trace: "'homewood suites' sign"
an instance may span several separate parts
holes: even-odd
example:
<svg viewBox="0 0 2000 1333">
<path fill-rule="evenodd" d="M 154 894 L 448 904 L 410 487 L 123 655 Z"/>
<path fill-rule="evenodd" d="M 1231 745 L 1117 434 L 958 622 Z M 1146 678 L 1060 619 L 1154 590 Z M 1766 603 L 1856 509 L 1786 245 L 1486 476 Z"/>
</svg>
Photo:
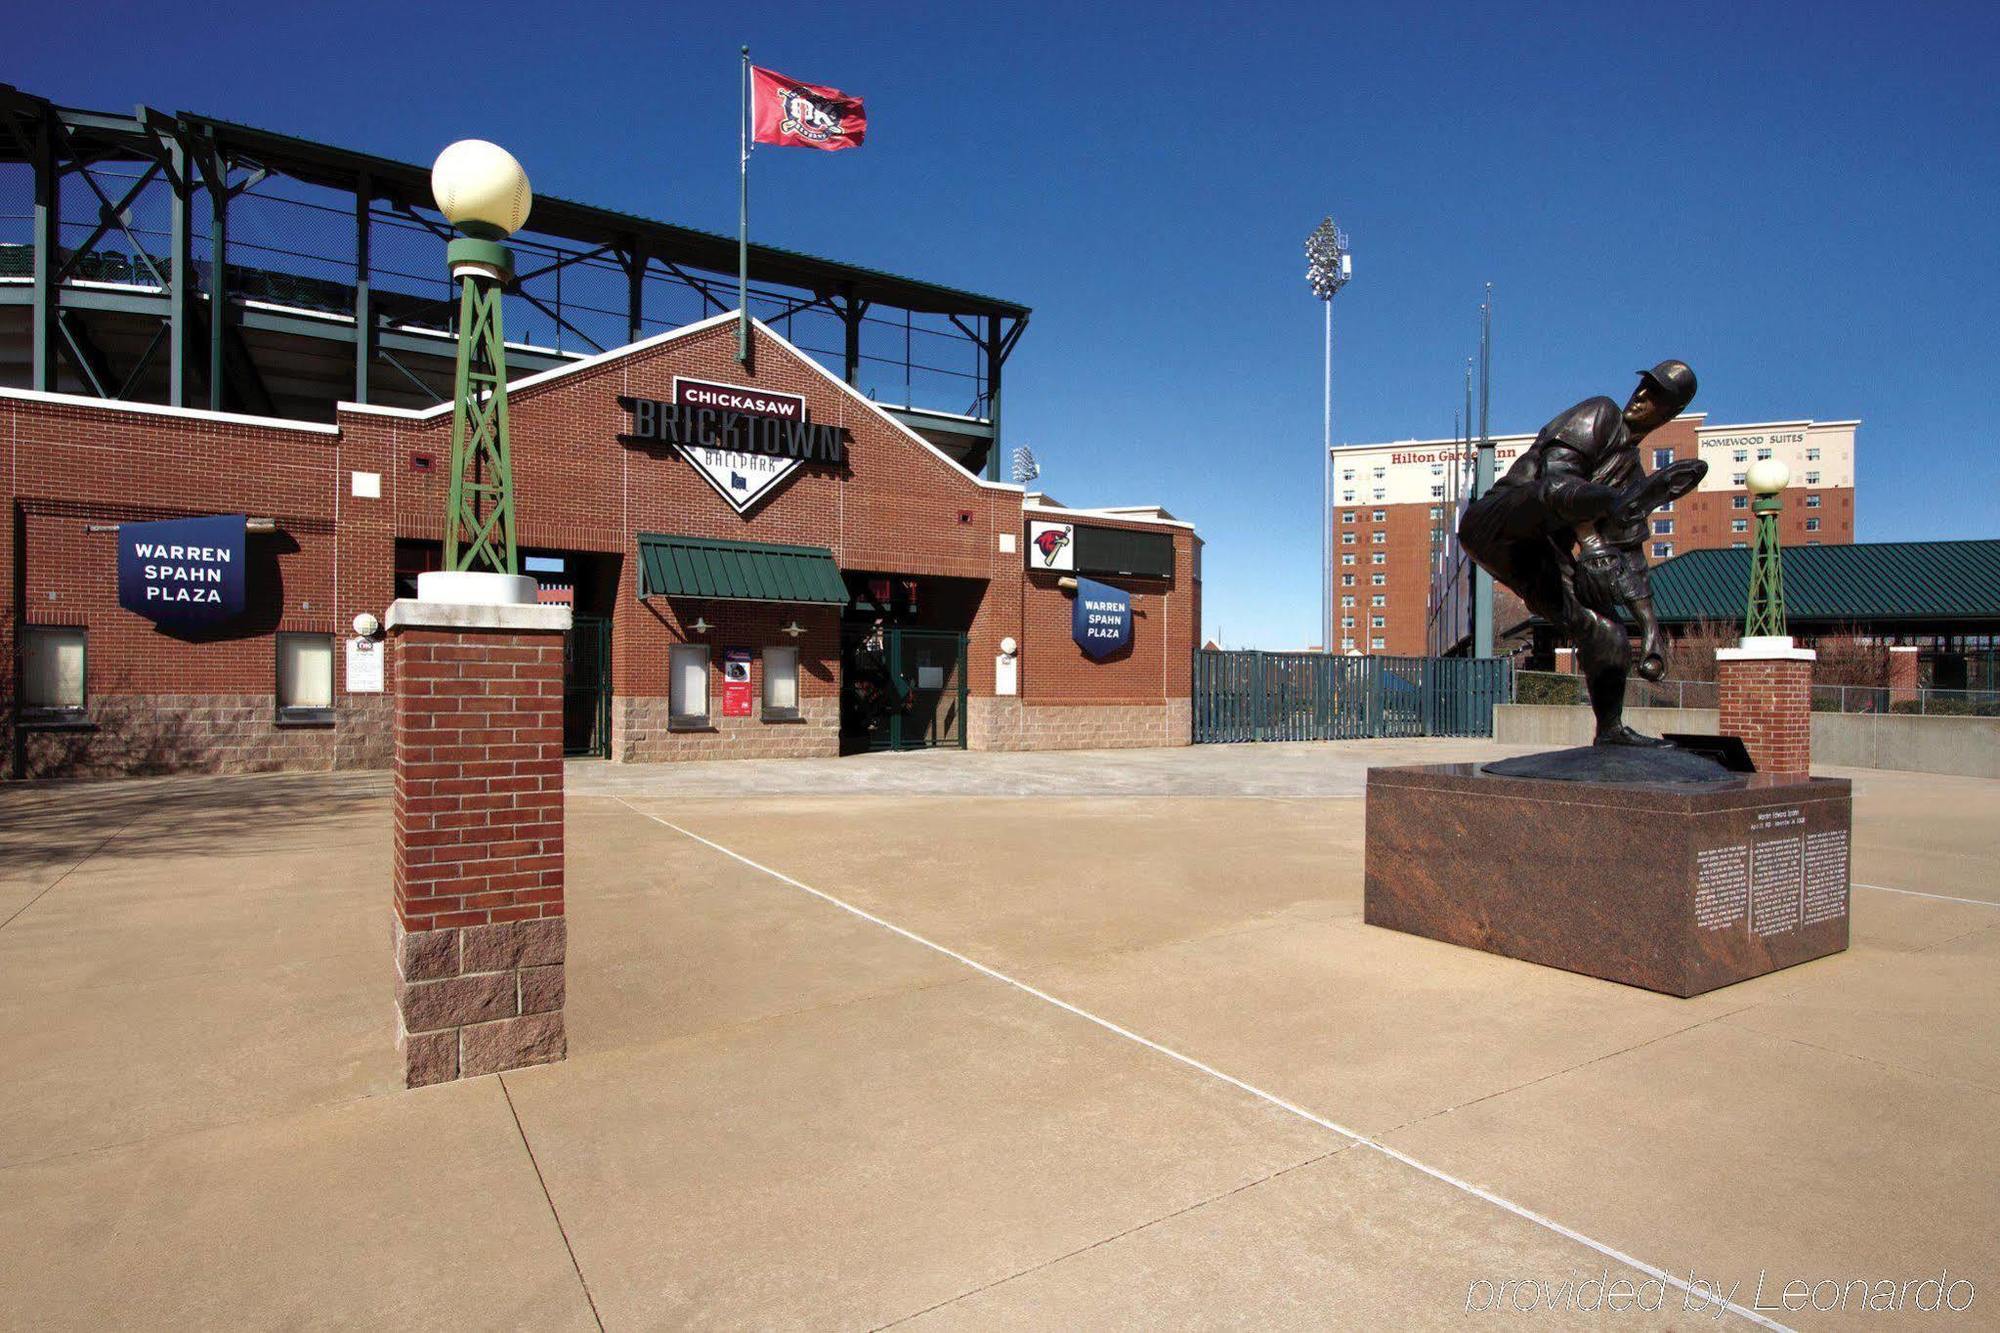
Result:
<svg viewBox="0 0 2000 1333">
<path fill-rule="evenodd" d="M 836 465 L 846 463 L 848 431 L 843 427 L 811 423 L 803 397 L 747 387 L 675 377 L 671 401 L 618 396 L 617 402 L 631 414 L 631 430 L 618 438 L 626 444 L 666 444 L 675 447 L 739 514 L 747 511 L 806 461 Z"/>
</svg>

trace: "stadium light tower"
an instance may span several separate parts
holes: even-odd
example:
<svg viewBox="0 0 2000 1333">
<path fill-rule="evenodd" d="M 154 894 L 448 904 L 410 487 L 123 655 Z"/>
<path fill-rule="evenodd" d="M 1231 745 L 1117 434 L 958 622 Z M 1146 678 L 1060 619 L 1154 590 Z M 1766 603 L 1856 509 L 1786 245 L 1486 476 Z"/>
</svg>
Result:
<svg viewBox="0 0 2000 1333">
<path fill-rule="evenodd" d="M 1327 216 L 1309 236 L 1304 247 L 1308 260 L 1307 279 L 1314 295 L 1322 301 L 1324 309 L 1324 378 L 1322 455 L 1323 497 L 1320 516 L 1322 521 L 1322 556 L 1320 564 L 1322 652 L 1334 652 L 1331 495 L 1331 299 L 1350 280 L 1352 267 L 1348 236 Z"/>
<path fill-rule="evenodd" d="M 464 234 L 448 242 L 447 261 L 452 278 L 461 282 L 451 459 L 445 520 L 443 569 L 455 594 L 449 600 L 534 601 L 533 580 L 519 577 L 509 439 L 505 353 L 502 325 L 502 293 L 514 274 L 514 260 L 504 240 L 525 223 L 533 199 L 528 178 L 518 161 L 501 146 L 471 138 L 451 143 L 437 156 L 432 173 L 432 189 L 440 212 Z M 475 574 L 507 576 L 510 584 L 462 577 Z M 487 596 L 471 591 L 485 583 Z"/>
<path fill-rule="evenodd" d="M 1746 472 L 1747 488 L 1753 496 L 1751 506 L 1756 522 L 1751 577 L 1743 638 L 1784 636 L 1787 632 L 1782 579 L 1782 561 L 1777 521 L 1782 508 L 1781 494 L 1790 482 L 1790 470 L 1782 460 L 1774 458 L 1756 460 Z"/>
</svg>

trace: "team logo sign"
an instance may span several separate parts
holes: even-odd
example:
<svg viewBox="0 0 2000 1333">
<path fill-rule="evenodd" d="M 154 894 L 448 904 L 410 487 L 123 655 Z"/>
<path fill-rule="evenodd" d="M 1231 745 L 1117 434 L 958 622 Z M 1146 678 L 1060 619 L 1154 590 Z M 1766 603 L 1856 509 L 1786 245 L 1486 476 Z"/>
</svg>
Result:
<svg viewBox="0 0 2000 1333">
<path fill-rule="evenodd" d="M 863 100 L 832 87 L 810 84 L 761 67 L 753 67 L 753 136 L 756 142 L 834 151 L 861 146 L 866 134 L 866 116 Z"/>
<path fill-rule="evenodd" d="M 779 94 L 781 112 L 780 133 L 810 140 L 816 143 L 825 142 L 841 131 L 841 117 L 838 111 L 827 102 L 814 96 L 806 87 L 795 85 Z"/>
<path fill-rule="evenodd" d="M 1074 538 L 1074 524 L 1034 521 L 1029 524 L 1027 562 L 1030 568 L 1069 571 L 1075 569 Z"/>
<path fill-rule="evenodd" d="M 804 397 L 733 385 L 675 377 L 672 401 L 619 397 L 620 404 L 632 414 L 632 430 L 619 438 L 627 444 L 670 444 L 736 512 L 743 515 L 772 493 L 805 462 L 846 463 L 846 428 L 810 422 Z"/>
</svg>

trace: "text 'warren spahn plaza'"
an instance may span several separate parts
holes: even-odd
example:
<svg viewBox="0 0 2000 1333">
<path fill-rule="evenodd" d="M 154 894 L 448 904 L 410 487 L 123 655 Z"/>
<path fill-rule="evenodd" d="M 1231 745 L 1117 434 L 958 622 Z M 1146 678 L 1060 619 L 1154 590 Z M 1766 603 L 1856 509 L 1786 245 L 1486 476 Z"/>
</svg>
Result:
<svg viewBox="0 0 2000 1333">
<path fill-rule="evenodd" d="M 1472 452 L 1463 440 L 1433 439 L 1336 446 L 1331 452 L 1335 651 L 1420 657 L 1433 648 L 1426 633 L 1435 574 L 1456 526 L 1456 511 L 1471 489 Z M 1703 413 L 1678 418 L 1647 436 L 1643 450 L 1649 471 L 1689 458 L 1706 461 L 1710 471 L 1693 492 L 1663 507 L 1653 516 L 1646 554 L 1654 563 L 1694 549 L 1748 547 L 1754 526 L 1744 479 L 1752 462 L 1776 457 L 1788 466 L 1799 493 L 1781 515 L 1781 537 L 1786 545 L 1846 544 L 1854 541 L 1857 420 L 1708 424 Z M 1505 472 L 1535 437 L 1530 433 L 1494 437 L 1496 474 Z M 1461 460 L 1454 480 L 1452 459 Z"/>
</svg>

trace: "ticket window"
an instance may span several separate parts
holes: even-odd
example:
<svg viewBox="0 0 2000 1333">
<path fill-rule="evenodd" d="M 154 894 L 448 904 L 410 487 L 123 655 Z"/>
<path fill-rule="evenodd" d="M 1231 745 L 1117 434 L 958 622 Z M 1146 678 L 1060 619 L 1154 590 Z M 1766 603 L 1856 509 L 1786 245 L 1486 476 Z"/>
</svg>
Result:
<svg viewBox="0 0 2000 1333">
<path fill-rule="evenodd" d="M 800 716 L 799 691 L 799 649 L 794 646 L 774 646 L 763 649 L 763 702 L 762 715 L 765 720 L 780 721 L 797 720 Z"/>
<path fill-rule="evenodd" d="M 26 716 L 50 718 L 79 717 L 85 713 L 86 630 L 28 625 L 21 630 L 22 711 Z"/>
<path fill-rule="evenodd" d="M 708 684 L 709 668 L 709 647 L 699 644 L 677 644 L 670 647 L 669 728 L 694 729 L 709 727 L 711 721 Z"/>
<path fill-rule="evenodd" d="M 276 701 L 279 720 L 286 722 L 325 722 L 333 720 L 334 696 L 334 641 L 331 635 L 287 632 L 276 635 L 277 661 Z"/>
</svg>

